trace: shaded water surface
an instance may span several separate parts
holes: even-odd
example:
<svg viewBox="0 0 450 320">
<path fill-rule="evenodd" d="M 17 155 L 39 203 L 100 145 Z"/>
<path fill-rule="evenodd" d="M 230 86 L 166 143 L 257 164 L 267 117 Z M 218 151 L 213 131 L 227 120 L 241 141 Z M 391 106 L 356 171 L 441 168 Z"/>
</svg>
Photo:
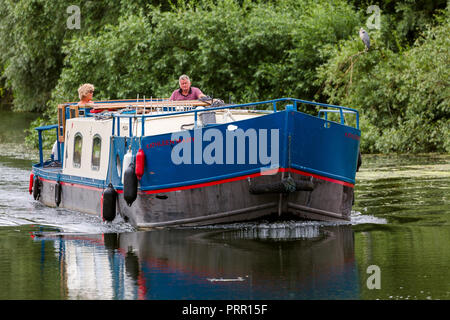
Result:
<svg viewBox="0 0 450 320">
<path fill-rule="evenodd" d="M 35 201 L 28 192 L 28 182 L 31 165 L 37 158 L 35 153 L 25 151 L 23 130 L 35 116 L 0 111 L 0 295 L 1 299 L 271 299 L 450 299 L 450 192 L 450 155 L 394 156 L 363 156 L 363 165 L 357 175 L 356 196 L 351 224 L 288 221 L 243 223 L 196 228 L 158 229 L 150 231 L 138 231 L 119 219 L 109 224 L 94 216 L 58 208 L 48 208 Z M 377 283 L 370 266 L 379 267 L 378 287 L 373 288 Z M 16 126 L 7 121 L 6 117 L 16 117 Z"/>
</svg>

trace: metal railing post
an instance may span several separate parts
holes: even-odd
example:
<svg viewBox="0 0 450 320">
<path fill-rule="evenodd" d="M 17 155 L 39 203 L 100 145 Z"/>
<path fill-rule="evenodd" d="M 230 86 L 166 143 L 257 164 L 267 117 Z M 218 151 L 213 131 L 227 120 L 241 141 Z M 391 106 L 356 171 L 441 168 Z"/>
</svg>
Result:
<svg viewBox="0 0 450 320">
<path fill-rule="evenodd" d="M 113 123 L 112 124 L 112 136 L 114 136 L 115 130 L 115 117 L 113 114 L 112 119 Z"/>
<path fill-rule="evenodd" d="M 129 117 L 129 137 L 132 137 L 132 119 L 133 118 Z"/>
<path fill-rule="evenodd" d="M 59 160 L 62 164 L 61 154 L 60 147 L 60 143 L 58 137 L 58 133 L 59 129 L 57 126 L 56 130 L 56 134 L 57 148 L 58 162 Z"/>
<path fill-rule="evenodd" d="M 43 152 L 42 148 L 43 150 L 42 143 L 42 131 L 40 130 L 38 130 L 39 149 L 40 164 L 42 167 L 43 163 Z"/>
<path fill-rule="evenodd" d="M 194 111 L 194 128 L 197 129 L 197 115 L 198 111 Z"/>
</svg>

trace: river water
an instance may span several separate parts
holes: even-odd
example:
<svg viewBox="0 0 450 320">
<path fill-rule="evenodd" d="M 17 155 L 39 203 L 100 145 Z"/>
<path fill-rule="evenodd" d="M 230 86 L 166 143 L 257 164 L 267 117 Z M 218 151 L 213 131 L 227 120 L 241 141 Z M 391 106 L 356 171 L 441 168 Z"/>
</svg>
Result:
<svg viewBox="0 0 450 320">
<path fill-rule="evenodd" d="M 234 299 L 301 300 L 320 299 L 405 300 L 450 299 L 450 155 L 389 156 L 363 155 L 363 165 L 357 175 L 355 203 L 350 223 L 297 222 L 291 221 L 245 223 L 193 228 L 158 229 L 151 231 L 138 231 L 120 219 L 105 224 L 99 217 L 58 208 L 48 208 L 35 201 L 27 191 L 32 162 L 37 162 L 37 153 L 24 147 L 24 131 L 36 115 L 0 111 L 0 299 L 102 300 L 129 299 L 159 300 L 198 299 L 230 300 Z"/>
</svg>

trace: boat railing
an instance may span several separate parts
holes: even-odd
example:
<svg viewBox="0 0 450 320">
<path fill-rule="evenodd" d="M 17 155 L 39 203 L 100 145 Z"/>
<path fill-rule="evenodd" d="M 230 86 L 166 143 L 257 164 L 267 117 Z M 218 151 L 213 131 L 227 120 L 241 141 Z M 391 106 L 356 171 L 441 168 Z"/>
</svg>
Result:
<svg viewBox="0 0 450 320">
<path fill-rule="evenodd" d="M 50 125 L 37 127 L 35 129 L 38 133 L 39 153 L 39 160 L 40 158 L 39 166 L 41 166 L 44 164 L 43 155 L 43 148 L 42 133 L 45 131 L 56 129 L 56 140 L 58 145 L 57 149 L 58 155 L 58 159 L 61 159 L 60 144 L 57 138 L 58 136 L 58 126 L 59 125 L 55 124 L 54 125 Z"/>
<path fill-rule="evenodd" d="M 355 111 L 349 110 L 332 110 L 320 109 L 317 117 L 322 118 L 322 114 L 324 116 L 324 120 L 327 121 L 328 121 L 328 115 L 329 113 L 334 114 L 340 113 L 340 118 L 341 124 L 345 124 L 345 114 L 356 114 Z M 357 121 L 359 122 L 358 119 Z"/>
<path fill-rule="evenodd" d="M 151 107 L 148 103 L 145 108 L 148 112 L 141 110 L 139 114 L 137 109 L 133 112 L 113 112 L 111 115 L 113 120 L 112 135 L 116 135 L 116 126 L 118 136 L 120 133 L 120 119 L 127 119 L 131 122 L 133 118 L 140 118 L 143 124 L 146 119 L 179 115 L 190 114 L 194 113 L 194 128 L 198 128 L 198 117 L 199 113 L 241 108 L 253 108 L 271 103 L 273 110 L 269 112 L 277 112 L 281 103 L 292 103 L 285 106 L 285 108 L 297 111 L 300 105 L 304 104 L 310 106 L 315 106 L 330 108 L 320 110 L 318 115 L 319 119 L 324 113 L 326 121 L 329 121 L 327 116 L 330 112 L 339 114 L 340 118 L 340 124 L 345 125 L 345 119 L 344 114 L 354 114 L 356 118 L 356 123 L 355 128 L 359 130 L 359 113 L 356 109 L 335 105 L 326 104 L 322 103 L 292 98 L 282 98 L 278 99 L 241 104 L 231 104 L 213 107 L 198 108 L 205 105 L 189 106 L 181 101 L 175 105 L 168 104 L 167 106 L 160 105 L 152 107 L 157 108 L 153 114 Z M 141 124 L 141 135 L 145 137 L 145 126 Z M 268 110 L 252 110 L 255 112 L 268 112 Z M 132 135 L 132 129 L 129 134 Z"/>
</svg>

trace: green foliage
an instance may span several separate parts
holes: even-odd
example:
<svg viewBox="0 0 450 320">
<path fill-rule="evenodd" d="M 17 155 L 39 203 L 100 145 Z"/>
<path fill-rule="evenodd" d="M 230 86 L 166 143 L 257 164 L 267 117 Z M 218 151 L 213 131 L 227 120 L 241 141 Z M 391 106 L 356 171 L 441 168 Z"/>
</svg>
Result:
<svg viewBox="0 0 450 320">
<path fill-rule="evenodd" d="M 38 118 L 32 122 L 30 128 L 25 130 L 27 135 L 25 139 L 25 143 L 33 148 L 38 148 L 39 143 L 38 140 L 38 132 L 34 128 L 47 125 L 48 124 L 48 120 L 44 118 Z M 55 141 L 55 130 L 43 131 L 42 137 L 43 149 L 47 150 L 51 150 Z"/>
<path fill-rule="evenodd" d="M 330 102 L 337 102 L 358 108 L 363 115 L 362 128 L 362 151 L 367 152 L 449 152 L 450 106 L 450 71 L 448 67 L 450 63 L 450 40 L 448 36 L 450 29 L 449 19 L 445 18 L 443 23 L 426 30 L 411 49 L 398 53 L 391 51 L 380 39 L 380 34 L 372 33 L 373 45 L 367 53 L 362 51 L 362 44 L 355 39 L 342 41 L 338 47 L 327 47 L 324 51 L 333 58 L 318 69 L 319 82 L 324 84 L 323 94 L 328 95 Z"/>
<path fill-rule="evenodd" d="M 5 66 L 4 75 L 9 79 L 15 95 L 15 101 L 24 107 L 18 109 L 27 109 L 28 102 L 32 104 L 28 110 L 38 109 L 38 106 L 43 106 L 49 97 L 49 83 L 56 81 L 58 74 L 55 74 L 55 70 L 57 57 L 53 58 L 53 50 L 57 49 L 60 45 L 54 45 L 50 38 L 56 38 L 60 36 L 60 32 L 51 28 L 47 28 L 49 24 L 45 22 L 50 20 L 54 17 L 49 7 L 44 7 L 43 2 L 35 1 L 2 1 L 0 8 L 0 60 Z M 40 79 L 44 78 L 48 81 L 42 81 L 35 83 L 37 78 L 32 76 L 41 74 Z M 45 46 L 41 44 L 46 37 L 48 41 Z M 35 98 L 27 101 L 26 96 Z M 49 55 L 51 59 L 46 59 Z M 45 64 L 46 68 L 42 68 Z"/>
<path fill-rule="evenodd" d="M 80 38 L 85 35 L 94 34 L 106 24 L 115 22 L 121 14 L 125 14 L 130 10 L 136 10 L 138 5 L 133 6 L 124 1 L 104 0 L 100 1 L 60 0 L 47 1 L 43 0 L 0 0 L 0 64 L 6 66 L 3 74 L 9 81 L 8 85 L 14 93 L 14 106 L 16 110 L 27 111 L 44 111 L 47 102 L 51 96 L 51 92 L 59 79 L 64 55 L 61 48 L 65 40 Z M 77 5 L 80 9 L 81 24 L 79 29 L 67 29 L 67 19 L 72 15 L 66 9 L 72 5 Z M 145 1 L 139 1 L 143 3 L 140 6 L 144 6 Z"/>
<path fill-rule="evenodd" d="M 350 0 L 361 13 L 362 16 L 367 19 L 375 12 L 367 13 L 367 8 L 374 5 L 378 6 L 381 14 L 380 18 L 381 30 L 381 39 L 385 47 L 395 52 L 401 51 L 412 46 L 421 33 L 428 25 L 434 21 L 434 16 L 438 11 L 446 8 L 448 0 L 401 0 L 397 1 L 391 0 L 376 1 L 372 0 Z"/>
<path fill-rule="evenodd" d="M 148 97 L 168 97 L 177 86 L 178 76 L 184 73 L 189 74 L 193 81 L 193 85 L 199 87 L 207 94 L 236 102 L 263 99 L 279 96 L 296 96 L 311 99 L 316 89 L 314 83 L 315 68 L 325 61 L 325 57 L 317 56 L 317 50 L 328 43 L 334 43 L 349 36 L 357 24 L 359 18 L 344 1 L 283 1 L 272 4 L 245 2 L 241 5 L 236 1 L 224 0 L 215 4 L 211 1 L 176 6 L 174 11 L 162 12 L 154 7 L 147 15 L 137 14 L 121 18 L 117 25 L 109 25 L 94 36 L 87 36 L 67 42 L 63 50 L 66 56 L 64 68 L 53 96 L 55 101 L 75 98 L 76 88 L 83 82 L 93 82 L 98 89 L 95 98 L 118 98 L 133 97 L 138 94 Z"/>
<path fill-rule="evenodd" d="M 92 83 L 96 86 L 95 99 L 113 99 L 139 97 L 168 97 L 177 86 L 178 76 L 184 73 L 190 75 L 194 86 L 200 87 L 206 94 L 235 102 L 246 102 L 284 96 L 311 98 L 317 89 L 314 85 L 315 68 L 326 61 L 326 57 L 317 56 L 317 50 L 326 44 L 333 43 L 348 37 L 358 23 L 358 15 L 343 1 L 299 1 L 287 0 L 268 4 L 245 1 L 224 0 L 220 1 L 206 1 L 178 2 L 169 12 L 150 5 L 145 12 L 137 7 L 124 9 L 117 21 L 105 24 L 95 32 L 88 32 L 65 40 L 61 50 L 63 58 L 62 69 L 44 114 L 45 120 L 37 119 L 32 127 L 56 121 L 56 105 L 64 101 L 78 101 L 77 88 L 83 83 Z M 31 143 L 36 140 L 36 132 L 31 129 L 27 141 Z"/>
<path fill-rule="evenodd" d="M 209 95 L 237 103 L 288 96 L 354 107 L 360 109 L 362 134 L 361 147 L 364 152 L 448 152 L 450 148 L 449 130 L 449 16 L 448 12 L 435 16 L 439 9 L 446 8 L 447 0 L 432 1 L 306 0 L 198 0 L 184 1 L 110 0 L 88 1 L 0 0 L 0 64 L 2 71 L 0 94 L 12 90 L 15 110 L 42 111 L 44 117 L 34 122 L 31 127 L 56 122 L 56 104 L 67 101 L 78 101 L 77 88 L 83 83 L 93 83 L 96 88 L 94 99 L 112 99 L 140 97 L 168 97 L 177 86 L 178 75 L 188 74 L 196 86 Z M 381 10 L 381 30 L 369 30 L 372 48 L 366 53 L 357 32 L 370 15 L 365 11 L 369 5 L 378 5 Z M 66 23 L 70 14 L 66 11 L 71 4 L 81 8 L 81 29 L 68 30 Z M 30 130 L 29 143 L 36 141 L 36 130 Z"/>
</svg>

